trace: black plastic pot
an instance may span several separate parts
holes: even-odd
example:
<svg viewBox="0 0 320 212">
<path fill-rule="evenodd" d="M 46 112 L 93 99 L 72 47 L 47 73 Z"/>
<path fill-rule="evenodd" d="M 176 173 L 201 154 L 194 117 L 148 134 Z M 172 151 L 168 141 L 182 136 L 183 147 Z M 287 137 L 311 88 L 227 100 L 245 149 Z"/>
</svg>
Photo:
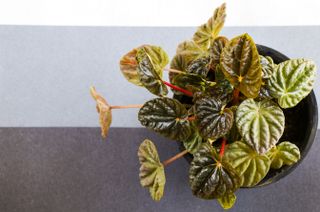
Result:
<svg viewBox="0 0 320 212">
<path fill-rule="evenodd" d="M 298 146 L 301 154 L 301 159 L 295 164 L 291 166 L 284 166 L 280 169 L 271 169 L 265 178 L 257 185 L 254 187 L 264 186 L 276 182 L 291 173 L 303 160 L 309 151 L 314 141 L 317 129 L 318 121 L 318 111 L 317 104 L 314 92 L 313 91 L 294 108 L 284 109 L 285 119 L 285 129 L 280 141 L 290 141 Z M 281 53 L 271 48 L 261 45 L 257 45 L 258 50 L 260 54 L 266 56 L 270 56 L 276 64 L 288 60 L 289 58 Z M 185 155 L 185 159 L 190 163 L 192 159 L 192 155 L 190 154 Z M 184 148 L 181 142 L 178 142 L 180 150 L 184 149 Z M 183 102 L 187 99 L 181 97 L 175 97 Z"/>
</svg>

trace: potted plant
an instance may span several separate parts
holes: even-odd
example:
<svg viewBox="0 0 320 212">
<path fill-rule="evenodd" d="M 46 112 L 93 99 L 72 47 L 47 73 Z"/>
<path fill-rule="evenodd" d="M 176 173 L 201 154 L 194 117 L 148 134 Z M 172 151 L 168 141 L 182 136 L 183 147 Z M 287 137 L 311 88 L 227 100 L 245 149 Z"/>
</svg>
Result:
<svg viewBox="0 0 320 212">
<path fill-rule="evenodd" d="M 96 101 L 103 138 L 107 136 L 112 119 L 112 109 L 139 108 L 138 118 L 142 125 L 166 137 L 177 141 L 183 146 L 184 150 L 171 158 L 161 162 L 156 148 L 152 141 L 147 139 L 142 142 L 137 152 L 140 163 L 140 184 L 149 190 L 152 199 L 159 201 L 163 196 L 166 179 L 165 174 L 165 167 L 177 159 L 186 156 L 190 160 L 189 182 L 193 195 L 203 199 L 216 199 L 224 209 L 232 208 L 236 200 L 235 192 L 242 187 L 253 187 L 273 182 L 289 173 L 292 169 L 305 155 L 313 142 L 317 125 L 317 105 L 312 91 L 316 69 L 314 62 L 308 59 L 290 59 L 275 50 L 255 44 L 252 38 L 246 33 L 231 39 L 218 35 L 224 24 L 226 6 L 222 4 L 208 21 L 197 29 L 192 39 L 179 44 L 176 54 L 171 61 L 170 68 L 165 68 L 169 62 L 168 56 L 162 48 L 154 45 L 143 45 L 132 50 L 123 56 L 120 61 L 120 69 L 125 78 L 131 83 L 145 88 L 158 97 L 140 105 L 112 106 L 92 87 L 91 94 Z M 165 70 L 169 73 L 170 82 L 163 81 L 162 75 Z M 167 97 L 169 87 L 174 93 L 173 98 Z"/>
</svg>

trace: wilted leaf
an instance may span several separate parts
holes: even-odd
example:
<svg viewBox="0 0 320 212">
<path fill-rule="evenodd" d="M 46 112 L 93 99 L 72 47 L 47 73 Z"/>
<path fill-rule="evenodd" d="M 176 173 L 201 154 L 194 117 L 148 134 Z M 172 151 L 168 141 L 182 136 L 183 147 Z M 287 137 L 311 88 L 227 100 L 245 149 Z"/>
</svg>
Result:
<svg viewBox="0 0 320 212">
<path fill-rule="evenodd" d="M 260 62 L 262 70 L 262 78 L 265 79 L 269 79 L 274 71 L 274 68 L 275 66 L 271 57 L 267 56 L 265 57 L 261 55 L 260 56 Z"/>
<path fill-rule="evenodd" d="M 152 141 L 145 139 L 141 144 L 138 151 L 138 155 L 140 163 L 140 171 L 139 175 L 140 179 L 140 182 L 143 187 L 148 188 L 151 196 L 153 200 L 158 201 L 162 198 L 164 192 L 164 188 L 166 180 L 165 175 L 164 168 L 162 164 L 159 159 L 158 153 L 156 148 Z"/>
<path fill-rule="evenodd" d="M 283 112 L 276 103 L 270 100 L 263 100 L 259 102 L 256 102 L 252 99 L 247 99 L 242 102 L 239 106 L 237 110 L 236 117 L 236 121 L 238 129 L 244 140 L 246 142 L 254 149 L 259 153 L 263 154 L 276 145 L 282 134 L 283 134 L 285 122 L 285 117 Z"/>
<path fill-rule="evenodd" d="M 313 61 L 305 59 L 293 59 L 281 63 L 276 66 L 276 70 L 268 81 L 268 87 L 273 97 L 278 99 L 279 105 L 283 108 L 290 108 L 295 106 L 304 98 L 311 92 L 314 82 L 315 75 L 316 71 L 316 67 Z"/>
<path fill-rule="evenodd" d="M 97 111 L 99 114 L 99 121 L 101 128 L 101 134 L 103 138 L 107 137 L 111 123 L 112 123 L 112 111 L 110 106 L 107 102 L 101 95 L 97 93 L 95 88 L 91 86 L 90 91 L 91 95 L 94 99 L 95 100 L 97 105 L 96 104 Z"/>
<path fill-rule="evenodd" d="M 262 82 L 262 71 L 260 63 L 259 54 L 255 44 L 251 37 L 247 34 L 243 34 L 243 35 L 233 38 L 223 50 L 221 56 L 220 62 L 222 70 L 226 77 L 231 83 L 235 87 L 239 89 L 246 97 L 250 98 L 254 98 L 258 95 Z"/>
<path fill-rule="evenodd" d="M 160 98 L 153 99 L 145 103 L 138 113 L 138 118 L 142 125 L 159 133 L 169 138 L 176 140 L 182 141 L 188 138 L 191 134 L 191 123 L 187 120 L 188 116 L 188 113 L 185 107 L 178 101 L 174 99 L 164 97 Z"/>
<path fill-rule="evenodd" d="M 227 146 L 224 156 L 224 159 L 232 165 L 240 175 L 241 181 L 241 186 L 250 187 L 254 186 L 258 183 L 265 177 L 268 172 L 270 168 L 271 161 L 269 159 L 266 155 L 260 155 L 255 151 L 248 145 L 242 142 L 238 141 Z"/>
<path fill-rule="evenodd" d="M 207 143 L 203 143 L 201 147 L 194 155 L 193 161 L 191 163 L 189 173 L 189 181 L 191 188 L 193 194 L 199 198 L 208 199 L 220 198 L 228 194 L 234 193 L 238 189 L 240 185 L 240 179 L 238 175 L 235 171 L 230 164 L 224 161 L 221 162 L 219 154 L 216 151 L 211 145 Z"/>
<path fill-rule="evenodd" d="M 147 52 L 144 48 L 140 48 L 142 49 L 139 49 L 137 54 L 138 68 L 138 74 L 141 82 L 145 88 L 146 88 L 152 93 L 159 96 L 163 96 L 167 95 L 168 91 L 166 85 L 163 83 L 161 78 L 159 74 L 158 75 L 159 69 L 160 71 L 159 65 L 153 63 L 152 59 L 151 58 L 147 53 Z M 161 68 L 161 72 L 162 74 L 162 70 Z"/>
<path fill-rule="evenodd" d="M 236 195 L 233 193 L 229 193 L 231 194 L 227 194 L 222 197 L 217 199 L 222 208 L 226 210 L 232 208 L 236 201 Z"/>
<path fill-rule="evenodd" d="M 161 47 L 150 45 L 143 45 L 141 46 L 133 49 L 123 56 L 120 61 L 120 69 L 125 78 L 130 82 L 136 85 L 141 86 L 142 86 L 138 73 L 138 63 L 136 59 L 137 53 L 139 49 L 143 48 L 150 57 L 154 64 L 158 65 L 160 67 L 156 69 L 155 70 L 160 77 L 162 77 L 162 69 L 168 64 L 169 60 L 167 55 Z"/>
<path fill-rule="evenodd" d="M 216 70 L 216 66 L 220 64 L 220 57 L 223 49 L 226 45 L 228 43 L 228 39 L 225 37 L 220 36 L 220 37 L 215 38 L 213 41 L 213 43 L 209 50 L 211 58 L 212 58 L 211 67 L 211 69 Z"/>
<path fill-rule="evenodd" d="M 191 62 L 187 69 L 187 72 L 190 73 L 196 74 L 204 78 L 206 78 L 208 73 L 210 69 L 210 65 L 211 59 L 210 57 L 203 57 L 205 58 L 200 58 L 195 60 Z"/>
<path fill-rule="evenodd" d="M 209 138 L 215 140 L 220 137 L 224 135 L 231 129 L 233 121 L 233 112 L 229 109 L 224 107 L 223 103 L 219 99 L 211 98 L 203 98 L 196 101 L 195 106 L 195 112 L 197 120 L 197 124 L 200 134 L 204 138 Z"/>
<path fill-rule="evenodd" d="M 204 24 L 199 27 L 193 37 L 193 39 L 198 45 L 203 47 L 204 48 L 209 48 L 214 38 L 216 38 L 220 32 L 223 27 L 226 15 L 226 5 L 225 3 L 220 6 L 221 7 L 216 8 L 212 17 Z"/>
<path fill-rule="evenodd" d="M 285 141 L 274 147 L 267 153 L 268 158 L 269 157 L 272 162 L 271 164 L 271 168 L 275 169 L 279 169 L 280 168 L 284 165 L 292 165 L 297 162 L 300 158 L 300 152 L 298 147 L 294 144 L 287 141 Z"/>
</svg>

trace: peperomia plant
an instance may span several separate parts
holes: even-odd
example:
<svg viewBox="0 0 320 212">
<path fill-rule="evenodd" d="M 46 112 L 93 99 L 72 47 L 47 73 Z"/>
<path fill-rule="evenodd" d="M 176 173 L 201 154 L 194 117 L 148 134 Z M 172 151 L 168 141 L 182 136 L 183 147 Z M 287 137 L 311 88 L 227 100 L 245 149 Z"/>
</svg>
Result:
<svg viewBox="0 0 320 212">
<path fill-rule="evenodd" d="M 127 80 L 134 84 L 145 88 L 158 97 L 150 100 L 141 105 L 111 106 L 92 86 L 91 93 L 97 104 L 102 132 L 102 136 L 106 137 L 111 123 L 113 109 L 132 108 L 140 108 L 138 118 L 142 125 L 166 137 L 183 143 L 185 150 L 167 160 L 161 162 L 156 147 L 153 142 L 147 139 L 140 145 L 138 152 L 140 164 L 140 181 L 142 186 L 149 189 L 151 196 L 155 201 L 159 201 L 163 196 L 166 179 L 165 174 L 165 167 L 172 162 L 188 153 L 193 156 L 189 172 L 189 181 L 192 192 L 195 196 L 205 199 L 217 199 L 224 209 L 231 208 L 236 200 L 235 191 L 241 187 L 251 187 L 257 185 L 267 174 L 270 169 L 278 169 L 285 165 L 291 165 L 297 162 L 300 157 L 299 148 L 294 144 L 281 139 L 286 124 L 283 109 L 294 107 L 312 91 L 316 69 L 314 62 L 306 59 L 292 59 L 276 65 L 271 58 L 259 55 L 256 44 L 248 34 L 244 34 L 229 40 L 225 37 L 218 35 L 224 24 L 226 15 L 225 3 L 215 10 L 213 15 L 206 23 L 199 27 L 192 39 L 181 43 L 178 47 L 169 68 L 165 68 L 169 62 L 168 56 L 161 47 L 150 45 L 143 45 L 132 50 L 123 56 L 120 61 L 120 70 Z M 163 70 L 169 73 L 170 83 L 162 80 Z M 168 86 L 175 94 L 173 98 L 167 97 L 168 91 Z"/>
</svg>

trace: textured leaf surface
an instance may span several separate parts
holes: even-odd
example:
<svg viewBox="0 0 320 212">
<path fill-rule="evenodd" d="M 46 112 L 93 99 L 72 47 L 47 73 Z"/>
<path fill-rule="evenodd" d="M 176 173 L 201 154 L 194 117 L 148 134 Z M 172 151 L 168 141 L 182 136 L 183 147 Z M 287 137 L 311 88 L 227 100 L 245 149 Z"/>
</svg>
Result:
<svg viewBox="0 0 320 212">
<path fill-rule="evenodd" d="M 272 161 L 271 166 L 271 168 L 275 169 L 279 169 L 280 168 L 284 165 L 292 165 L 297 162 L 300 158 L 300 152 L 298 147 L 294 144 L 287 141 L 285 141 L 272 148 L 267 154 L 271 161 Z"/>
<path fill-rule="evenodd" d="M 168 56 L 167 55 L 164 50 L 160 47 L 151 45 L 144 45 L 133 49 L 123 56 L 120 61 L 120 69 L 125 78 L 130 82 L 136 85 L 141 86 L 142 86 L 138 73 L 138 63 L 136 58 L 139 49 L 143 48 L 150 57 L 154 64 L 157 64 L 159 68 L 155 69 L 155 70 L 160 77 L 162 77 L 162 69 L 168 64 L 169 60 Z"/>
<path fill-rule="evenodd" d="M 270 100 L 263 100 L 259 102 L 256 102 L 252 99 L 247 99 L 242 102 L 239 106 L 237 110 L 236 117 L 236 123 L 240 133 L 244 140 L 248 144 L 259 153 L 263 154 L 276 145 L 278 141 L 283 133 L 285 124 L 285 117 L 283 112 L 279 106 L 275 103 Z"/>
<path fill-rule="evenodd" d="M 193 154 L 198 151 L 199 147 L 200 148 L 203 141 L 202 137 L 199 134 L 197 130 L 193 130 L 195 131 L 187 138 L 189 139 L 184 140 L 183 143 L 186 150 L 188 150 L 189 153 Z"/>
<path fill-rule="evenodd" d="M 209 138 L 214 140 L 224 135 L 231 129 L 233 121 L 233 112 L 229 109 L 224 107 L 223 103 L 219 99 L 211 98 L 203 98 L 196 101 L 195 106 L 195 112 L 197 120 L 197 124 L 200 134 L 204 138 Z"/>
<path fill-rule="evenodd" d="M 227 134 L 226 136 L 228 143 L 230 143 L 241 140 L 241 136 L 236 125 L 236 121 L 235 117 L 232 125 L 232 126 L 230 130 Z M 230 106 L 230 110 L 233 112 L 233 116 L 236 117 L 237 106 L 233 106 L 231 108 Z"/>
<path fill-rule="evenodd" d="M 137 54 L 138 68 L 138 74 L 141 82 L 145 88 L 146 88 L 152 93 L 159 96 L 163 96 L 167 95 L 168 91 L 166 86 L 162 81 L 161 77 L 158 73 L 158 71 L 162 73 L 162 69 L 160 69 L 159 65 L 154 63 L 153 62 L 151 58 L 147 53 L 147 52 L 144 48 L 140 48 L 142 49 L 139 49 Z"/>
<path fill-rule="evenodd" d="M 194 155 L 193 161 L 191 163 L 189 173 L 189 181 L 193 194 L 199 198 L 208 199 L 220 198 L 228 194 L 232 193 L 238 189 L 240 185 L 240 179 L 238 175 L 231 165 L 226 162 L 220 162 L 220 157 L 216 151 L 211 145 L 207 143 L 203 143 L 200 149 Z"/>
<path fill-rule="evenodd" d="M 268 82 L 268 87 L 273 97 L 278 99 L 279 105 L 283 108 L 290 108 L 296 105 L 311 92 L 314 82 L 316 67 L 313 61 L 305 59 L 293 59 L 281 63 L 277 65 L 275 71 Z"/>
<path fill-rule="evenodd" d="M 209 48 L 214 38 L 216 38 L 220 32 L 223 27 L 226 15 L 226 5 L 222 4 L 220 7 L 216 8 L 212 17 L 204 24 L 199 27 L 193 37 L 193 39 L 198 45 L 203 47 L 205 48 Z"/>
<path fill-rule="evenodd" d="M 262 71 L 262 78 L 265 79 L 269 79 L 274 71 L 274 68 L 275 66 L 271 57 L 267 56 L 265 57 L 261 55 L 260 56 L 260 60 Z"/>
<path fill-rule="evenodd" d="M 178 101 L 174 99 L 164 97 L 162 98 L 158 98 L 147 101 L 139 111 L 138 118 L 142 125 L 159 133 L 169 138 L 176 140 L 182 141 L 188 138 L 191 134 L 191 123 L 187 119 L 188 113 L 185 107 Z"/>
<path fill-rule="evenodd" d="M 98 93 L 97 93 L 95 88 L 91 86 L 90 91 L 91 95 L 94 99 L 96 101 L 96 105 L 97 111 L 99 114 L 99 121 L 101 129 L 101 134 L 103 138 L 107 137 L 111 123 L 112 123 L 112 111 L 110 106 L 104 98 Z"/>
<path fill-rule="evenodd" d="M 213 41 L 213 43 L 209 50 L 211 58 L 212 58 L 211 67 L 211 69 L 216 70 L 216 66 L 220 64 L 220 57 L 223 49 L 226 45 L 228 43 L 228 39 L 225 37 L 220 36 L 220 37 L 215 38 Z"/>
<path fill-rule="evenodd" d="M 199 75 L 191 73 L 183 73 L 175 76 L 172 81 L 174 85 L 176 85 L 181 88 L 184 88 L 191 91 L 198 90 L 204 91 L 207 87 L 211 87 L 215 85 L 215 82 L 211 82 L 206 80 Z"/>
<path fill-rule="evenodd" d="M 250 98 L 254 98 L 258 95 L 262 82 L 262 71 L 260 63 L 259 55 L 255 44 L 251 37 L 247 34 L 244 34 L 233 39 L 229 42 L 227 46 L 223 49 L 220 62 L 222 70 L 226 77 L 231 83 L 234 86 L 240 90 L 246 97 Z"/>
<path fill-rule="evenodd" d="M 271 161 L 269 159 L 266 155 L 260 155 L 249 146 L 245 143 L 238 141 L 227 146 L 225 154 L 224 159 L 232 165 L 240 175 L 241 181 L 241 186 L 250 187 L 254 186 L 258 183 L 265 177 L 268 172 L 270 168 Z"/>
<path fill-rule="evenodd" d="M 231 194 L 227 194 L 222 197 L 217 199 L 222 208 L 226 210 L 232 208 L 236 201 L 236 195 L 233 193 L 229 193 Z"/>
<path fill-rule="evenodd" d="M 140 182 L 143 187 L 148 188 L 151 196 L 153 200 L 158 201 L 162 198 L 164 192 L 164 188 L 166 180 L 165 175 L 164 168 L 162 164 L 159 159 L 158 153 L 156 148 L 152 141 L 145 139 L 141 144 L 138 151 L 138 155 L 140 163 L 140 171 L 139 175 L 140 179 Z"/>
<path fill-rule="evenodd" d="M 190 73 L 196 74 L 204 78 L 206 78 L 208 73 L 210 69 L 210 65 L 211 59 L 210 57 L 204 57 L 195 60 L 191 62 L 187 69 L 187 72 Z"/>
</svg>

